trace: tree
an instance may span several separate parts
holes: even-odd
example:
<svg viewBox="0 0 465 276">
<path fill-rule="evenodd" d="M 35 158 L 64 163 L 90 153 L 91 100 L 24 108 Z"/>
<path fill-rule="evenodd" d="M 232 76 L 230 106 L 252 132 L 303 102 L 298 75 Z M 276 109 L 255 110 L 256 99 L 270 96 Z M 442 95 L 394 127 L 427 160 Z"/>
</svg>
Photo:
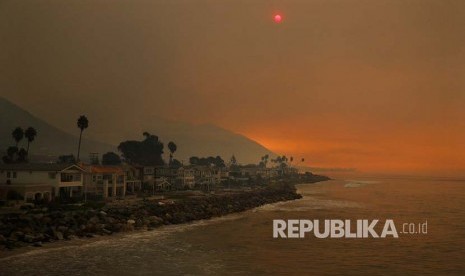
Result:
<svg viewBox="0 0 465 276">
<path fill-rule="evenodd" d="M 24 132 L 22 128 L 20 127 L 18 127 L 13 130 L 12 135 L 16 143 L 16 147 L 18 147 L 19 142 L 23 139 L 24 135 Z"/>
<path fill-rule="evenodd" d="M 143 132 L 145 139 L 141 141 L 130 140 L 119 143 L 118 149 L 122 154 L 125 160 L 132 163 L 143 165 L 163 165 L 164 163 L 162 156 L 163 152 L 164 145 L 163 144 L 156 135 L 152 135 L 147 132 Z"/>
<path fill-rule="evenodd" d="M 193 156 L 189 158 L 189 163 L 192 165 L 199 165 L 199 163 L 200 159 L 198 158 L 199 157 Z"/>
<path fill-rule="evenodd" d="M 80 159 L 80 150 L 81 146 L 82 134 L 84 130 L 84 129 L 88 128 L 89 122 L 86 116 L 82 115 L 78 118 L 77 122 L 77 126 L 80 130 L 79 145 L 78 144 L 77 161 L 81 160 Z"/>
<path fill-rule="evenodd" d="M 27 162 L 27 151 L 23 148 L 19 149 L 19 148 L 15 146 L 11 146 L 7 149 L 6 154 L 3 158 L 2 157 L 4 163 L 22 163 Z"/>
<path fill-rule="evenodd" d="M 6 154 L 3 158 L 3 162 L 6 163 L 12 163 L 16 162 L 17 158 L 17 155 L 19 151 L 18 147 L 14 146 L 11 146 L 7 148 Z"/>
<path fill-rule="evenodd" d="M 226 166 L 224 161 L 220 156 L 212 157 L 214 156 L 204 157 L 199 158 L 199 157 L 194 156 L 189 158 L 189 161 L 191 165 L 207 166 L 224 167 Z"/>
<path fill-rule="evenodd" d="M 22 148 L 18 151 L 18 156 L 17 161 L 18 163 L 22 163 L 27 162 L 27 157 L 28 155 L 26 149 Z"/>
<path fill-rule="evenodd" d="M 29 153 L 29 151 L 30 143 L 33 142 L 37 134 L 37 131 L 32 127 L 28 127 L 25 132 L 25 137 L 27 138 L 28 144 L 27 143 L 27 148 L 26 152 Z"/>
<path fill-rule="evenodd" d="M 121 159 L 119 155 L 113 152 L 106 152 L 102 157 L 102 164 L 105 165 L 117 165 L 121 164 Z"/>
<path fill-rule="evenodd" d="M 230 159 L 230 165 L 233 166 L 237 165 L 237 161 L 235 155 L 232 155 Z"/>
<path fill-rule="evenodd" d="M 169 165 L 171 166 L 173 159 L 173 155 L 175 151 L 176 153 L 177 147 L 177 146 L 174 142 L 170 141 L 168 144 L 168 148 L 170 152 L 170 154 Z"/>
<path fill-rule="evenodd" d="M 217 167 L 223 168 L 226 167 L 225 162 L 220 156 L 216 156 L 215 158 L 214 165 Z"/>
<path fill-rule="evenodd" d="M 179 168 L 182 167 L 182 163 L 178 160 L 177 159 L 173 159 L 172 162 L 171 167 L 175 168 Z"/>
<path fill-rule="evenodd" d="M 266 168 L 269 158 L 269 155 L 267 154 L 261 157 L 261 163 L 260 161 L 259 166 Z"/>
</svg>

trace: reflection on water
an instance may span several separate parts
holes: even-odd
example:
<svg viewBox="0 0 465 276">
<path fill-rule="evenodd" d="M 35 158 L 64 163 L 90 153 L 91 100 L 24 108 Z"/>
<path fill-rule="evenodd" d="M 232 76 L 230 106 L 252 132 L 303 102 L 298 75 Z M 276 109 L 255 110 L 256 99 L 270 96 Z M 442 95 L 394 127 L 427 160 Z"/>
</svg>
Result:
<svg viewBox="0 0 465 276">
<path fill-rule="evenodd" d="M 118 236 L 93 242 L 50 249 L 42 249 L 0 260 L 0 275 L 61 275 L 66 273 L 76 275 L 100 275 L 209 274 L 302 274 L 341 273 L 358 275 L 414 273 L 435 274 L 464 274 L 465 239 L 465 182 L 437 180 L 363 179 L 365 180 L 335 181 L 297 186 L 303 197 L 299 200 L 263 206 L 254 210 L 209 221 L 196 222 L 188 225 L 165 227 L 154 231 Z M 396 226 L 406 222 L 428 222 L 428 235 L 401 235 L 399 239 L 318 239 L 310 235 L 304 239 L 272 239 L 272 223 L 273 219 L 381 219 L 394 219 Z"/>
</svg>

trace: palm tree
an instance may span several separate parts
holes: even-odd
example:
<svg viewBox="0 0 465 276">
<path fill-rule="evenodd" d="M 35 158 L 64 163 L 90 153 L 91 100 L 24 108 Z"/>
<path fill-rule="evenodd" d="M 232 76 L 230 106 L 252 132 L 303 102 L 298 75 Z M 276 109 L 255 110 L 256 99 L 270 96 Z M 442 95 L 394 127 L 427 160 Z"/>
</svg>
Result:
<svg viewBox="0 0 465 276">
<path fill-rule="evenodd" d="M 19 142 L 22 140 L 24 136 L 24 132 L 22 128 L 20 127 L 18 127 L 13 130 L 12 135 L 14 139 L 16 142 L 16 147 L 18 147 Z"/>
<path fill-rule="evenodd" d="M 79 141 L 77 157 L 77 161 L 79 161 L 80 152 L 81 144 L 82 134 L 84 129 L 88 128 L 88 126 L 89 122 L 86 116 L 82 115 L 78 118 L 77 123 L 77 125 L 80 130 L 80 134 Z"/>
<path fill-rule="evenodd" d="M 177 150 L 177 146 L 174 142 L 170 141 L 168 144 L 168 148 L 170 152 L 170 159 L 169 163 L 170 165 L 172 164 L 172 160 L 174 152 Z"/>
<path fill-rule="evenodd" d="M 28 141 L 27 148 L 26 152 L 29 153 L 29 151 L 30 143 L 33 142 L 37 134 L 37 131 L 32 127 L 30 127 L 26 129 L 25 133 L 25 137 L 26 137 Z"/>
</svg>

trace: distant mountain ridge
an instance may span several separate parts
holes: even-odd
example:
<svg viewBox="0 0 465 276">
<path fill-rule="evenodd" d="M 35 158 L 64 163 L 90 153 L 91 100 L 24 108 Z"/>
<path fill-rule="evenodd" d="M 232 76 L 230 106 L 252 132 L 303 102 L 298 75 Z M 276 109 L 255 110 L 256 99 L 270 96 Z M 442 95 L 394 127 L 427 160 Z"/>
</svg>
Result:
<svg viewBox="0 0 465 276">
<path fill-rule="evenodd" d="M 48 156 L 52 157 L 64 154 L 72 154 L 77 155 L 78 137 L 68 133 L 53 126 L 28 112 L 11 102 L 1 97 L 0 98 L 0 151 L 4 152 L 7 147 L 14 145 L 14 141 L 11 135 L 12 130 L 18 126 L 24 129 L 30 126 L 35 128 L 38 133 L 36 138 L 31 144 L 30 149 L 31 155 L 35 156 L 39 155 L 44 157 Z M 99 152 L 116 151 L 116 147 L 112 145 L 88 139 L 84 136 L 81 149 L 81 153 L 84 161 L 90 152 Z M 20 147 L 26 147 L 26 138 L 20 142 Z M 76 134 L 78 130 L 76 126 Z"/>
<path fill-rule="evenodd" d="M 86 159 L 91 151 L 102 154 L 109 151 L 117 152 L 117 146 L 121 141 L 133 139 L 142 139 L 142 132 L 147 131 L 158 136 L 165 143 L 165 160 L 167 160 L 168 150 L 166 146 L 169 141 L 174 141 L 179 146 L 174 158 L 187 163 L 190 156 L 221 156 L 226 162 L 234 154 L 239 163 L 258 163 L 261 156 L 268 154 L 275 157 L 275 154 L 258 143 L 242 135 L 235 133 L 214 125 L 206 124 L 198 125 L 182 122 L 172 122 L 157 118 L 135 122 L 127 122 L 120 124 L 113 122 L 106 124 L 99 124 L 98 129 L 92 129 L 92 118 L 89 118 L 90 122 L 89 130 L 84 131 L 81 156 Z M 0 151 L 4 151 L 9 146 L 13 145 L 14 141 L 11 135 L 12 130 L 18 126 L 25 128 L 32 126 L 39 132 L 36 139 L 31 145 L 31 155 L 54 156 L 65 154 L 76 154 L 78 141 L 78 128 L 74 135 L 55 127 L 4 98 L 0 97 Z M 24 140 L 21 145 L 26 145 Z M 124 124 L 124 130 L 120 126 Z"/>
</svg>

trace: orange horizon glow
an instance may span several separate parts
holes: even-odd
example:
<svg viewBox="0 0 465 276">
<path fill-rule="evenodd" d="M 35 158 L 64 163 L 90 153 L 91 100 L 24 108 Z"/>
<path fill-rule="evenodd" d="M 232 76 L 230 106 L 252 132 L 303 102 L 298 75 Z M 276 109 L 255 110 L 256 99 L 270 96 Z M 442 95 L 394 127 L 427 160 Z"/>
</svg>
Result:
<svg viewBox="0 0 465 276">
<path fill-rule="evenodd" d="M 293 156 L 296 161 L 293 165 L 332 169 L 353 169 L 360 172 L 373 173 L 406 174 L 454 176 L 465 176 L 464 170 L 465 164 L 465 143 L 457 137 L 445 136 L 445 132 L 439 132 L 433 127 L 416 128 L 409 131 L 405 129 L 388 130 L 389 135 L 382 133 L 377 134 L 368 132 L 357 139 L 354 134 L 336 130 L 330 131 L 326 128 L 315 127 L 307 130 L 302 126 L 301 130 L 296 131 L 297 123 L 291 127 L 282 127 L 283 132 L 277 134 L 276 127 L 250 130 L 246 130 L 242 133 L 279 155 Z M 301 164 L 300 159 L 305 157 L 305 162 Z M 463 129 L 461 134 L 465 135 Z"/>
</svg>

